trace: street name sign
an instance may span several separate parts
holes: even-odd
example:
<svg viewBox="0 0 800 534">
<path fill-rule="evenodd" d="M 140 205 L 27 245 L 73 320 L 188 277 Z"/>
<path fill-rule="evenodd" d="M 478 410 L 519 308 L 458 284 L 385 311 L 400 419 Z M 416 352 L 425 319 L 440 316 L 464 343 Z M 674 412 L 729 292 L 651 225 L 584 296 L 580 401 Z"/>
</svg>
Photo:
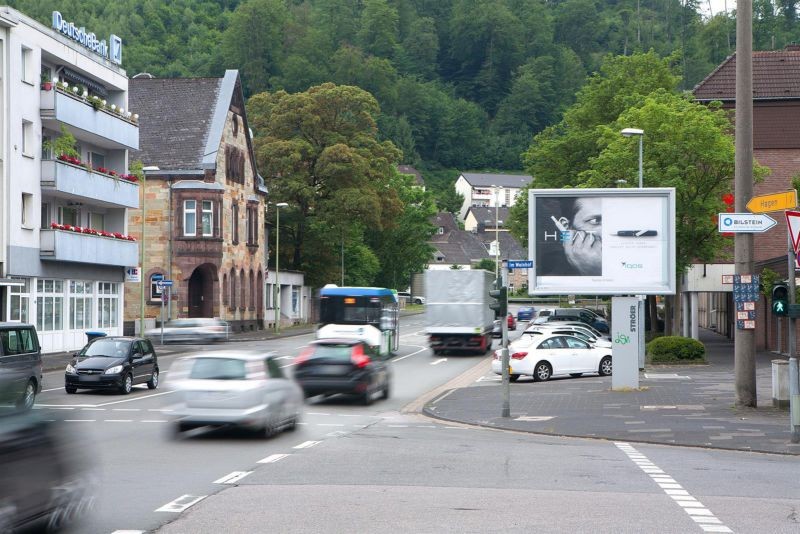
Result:
<svg viewBox="0 0 800 534">
<path fill-rule="evenodd" d="M 507 260 L 507 268 L 510 270 L 520 268 L 518 269 L 527 268 L 533 268 L 533 260 Z"/>
<path fill-rule="evenodd" d="M 757 196 L 750 199 L 745 207 L 752 213 L 764 213 L 789 209 L 797 207 L 797 195 L 796 190 L 792 190 L 783 192 L 766 195 Z"/>
<path fill-rule="evenodd" d="M 764 214 L 740 213 L 718 213 L 718 231 L 722 233 L 730 232 L 731 233 L 761 233 L 768 230 L 777 224 L 775 220 L 769 216 Z"/>
<path fill-rule="evenodd" d="M 165 287 L 169 287 L 173 285 L 173 280 L 165 280 L 161 279 L 163 280 L 157 280 L 156 283 L 157 287 L 161 288 Z"/>
</svg>

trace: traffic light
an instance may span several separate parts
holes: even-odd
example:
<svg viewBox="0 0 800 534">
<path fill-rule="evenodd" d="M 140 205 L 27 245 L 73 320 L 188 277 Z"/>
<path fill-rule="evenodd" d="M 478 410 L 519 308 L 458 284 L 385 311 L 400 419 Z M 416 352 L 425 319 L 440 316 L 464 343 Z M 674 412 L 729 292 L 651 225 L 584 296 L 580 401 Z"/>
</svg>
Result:
<svg viewBox="0 0 800 534">
<path fill-rule="evenodd" d="M 495 311 L 495 318 L 504 318 L 507 314 L 507 288 L 502 285 L 502 279 L 497 278 L 494 285 L 495 289 L 489 291 L 490 296 L 495 299 L 495 302 L 491 303 L 489 307 Z"/>
<path fill-rule="evenodd" d="M 785 316 L 788 312 L 788 288 L 786 284 L 781 281 L 773 286 L 772 293 L 772 313 L 775 315 Z"/>
</svg>

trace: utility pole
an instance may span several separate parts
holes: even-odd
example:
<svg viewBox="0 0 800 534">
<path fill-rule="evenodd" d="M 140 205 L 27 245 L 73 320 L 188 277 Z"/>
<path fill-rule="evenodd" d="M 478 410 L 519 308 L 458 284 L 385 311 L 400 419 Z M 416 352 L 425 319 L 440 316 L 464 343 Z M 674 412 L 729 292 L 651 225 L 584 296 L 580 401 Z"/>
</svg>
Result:
<svg viewBox="0 0 800 534">
<path fill-rule="evenodd" d="M 736 71 L 735 146 L 735 208 L 737 213 L 747 213 L 746 205 L 753 195 L 753 159 L 752 122 L 753 110 L 752 61 L 752 0 L 738 0 L 737 6 Z M 734 336 L 735 348 L 735 405 L 739 407 L 757 407 L 757 401 L 755 363 L 755 338 L 753 330 L 736 328 Z M 753 274 L 753 233 L 736 233 L 734 240 L 735 247 L 734 258 L 736 275 Z M 794 270 L 793 265 L 789 275 L 793 281 Z"/>
<path fill-rule="evenodd" d="M 800 404 L 800 393 L 798 383 L 798 366 L 796 354 L 796 319 L 793 314 L 789 311 L 788 345 L 789 361 L 789 382 L 790 404 L 790 439 L 792 443 L 796 443 L 800 442 Z M 788 238 L 789 247 L 788 254 L 788 301 L 790 311 L 796 302 L 796 285 L 795 274 L 796 256 L 791 236 L 789 233 Z"/>
</svg>

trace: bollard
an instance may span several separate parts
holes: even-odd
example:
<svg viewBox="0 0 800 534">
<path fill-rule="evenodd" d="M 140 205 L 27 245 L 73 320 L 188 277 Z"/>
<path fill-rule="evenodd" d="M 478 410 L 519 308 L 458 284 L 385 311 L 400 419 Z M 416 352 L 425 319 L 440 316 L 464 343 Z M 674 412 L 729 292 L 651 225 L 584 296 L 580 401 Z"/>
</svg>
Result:
<svg viewBox="0 0 800 534">
<path fill-rule="evenodd" d="M 789 365 L 788 361 L 780 359 L 772 360 L 772 400 L 773 406 L 784 409 L 789 407 Z"/>
</svg>

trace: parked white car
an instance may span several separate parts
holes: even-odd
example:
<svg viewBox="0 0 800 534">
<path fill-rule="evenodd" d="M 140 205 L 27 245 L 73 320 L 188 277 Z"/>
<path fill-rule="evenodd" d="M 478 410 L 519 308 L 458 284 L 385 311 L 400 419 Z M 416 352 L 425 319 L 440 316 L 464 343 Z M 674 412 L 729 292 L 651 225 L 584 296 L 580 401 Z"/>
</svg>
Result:
<svg viewBox="0 0 800 534">
<path fill-rule="evenodd" d="M 579 325 L 565 325 L 557 323 L 544 323 L 546 324 L 535 325 L 531 328 L 555 334 L 560 334 L 573 335 L 588 342 L 594 346 L 612 349 L 612 343 L 604 337 L 600 337 L 596 335 L 590 330 Z"/>
<path fill-rule="evenodd" d="M 592 346 L 588 343 L 572 335 L 552 334 L 543 335 L 533 334 L 523 334 L 522 338 L 529 338 L 529 344 L 514 342 L 510 348 L 510 380 L 515 381 L 522 375 L 532 376 L 535 381 L 545 381 L 555 376 L 567 375 L 577 377 L 585 373 L 598 373 L 601 377 L 613 374 L 611 349 Z M 492 361 L 492 371 L 497 374 L 502 374 L 502 364 L 499 351 L 496 351 Z"/>
</svg>

